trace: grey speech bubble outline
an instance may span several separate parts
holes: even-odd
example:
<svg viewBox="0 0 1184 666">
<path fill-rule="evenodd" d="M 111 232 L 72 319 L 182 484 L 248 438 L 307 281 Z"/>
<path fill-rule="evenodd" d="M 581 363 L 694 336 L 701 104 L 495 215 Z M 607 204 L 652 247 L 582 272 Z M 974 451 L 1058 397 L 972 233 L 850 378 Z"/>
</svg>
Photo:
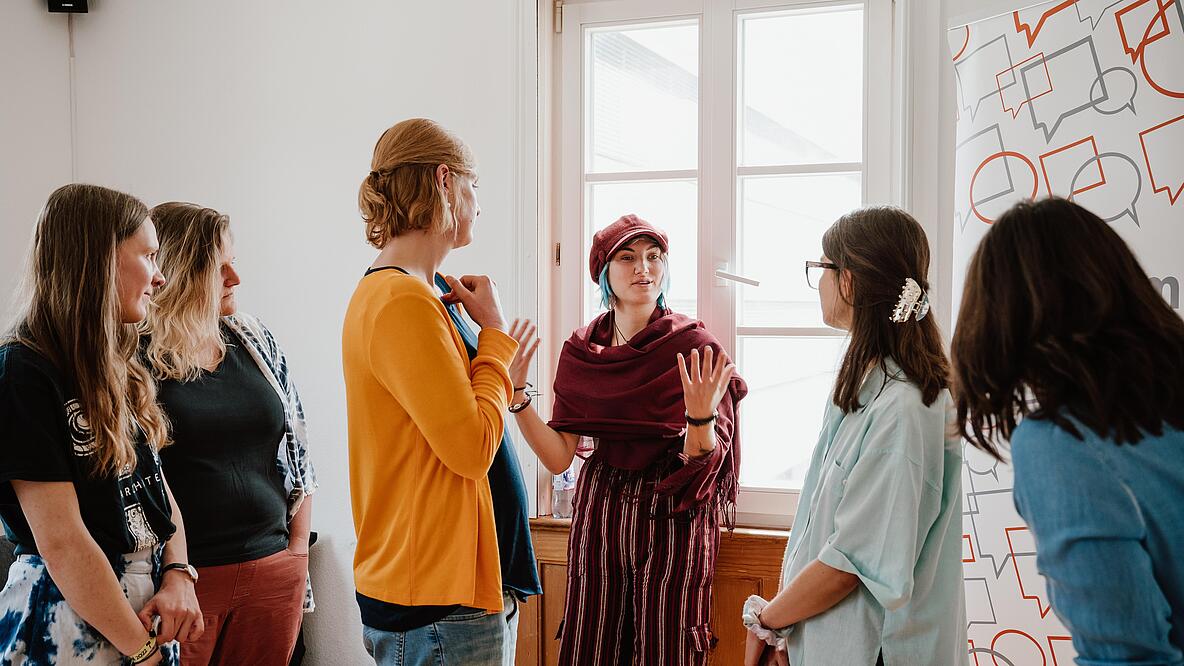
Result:
<svg viewBox="0 0 1184 666">
<path fill-rule="evenodd" d="M 970 473 L 981 476 L 989 476 L 998 481 L 999 479 L 998 471 L 999 461 L 991 456 L 983 455 L 981 457 L 990 466 L 986 468 L 979 468 L 971 463 L 971 456 L 967 454 L 972 446 L 969 442 L 964 440 L 963 443 L 963 461 L 965 466 Z"/>
<path fill-rule="evenodd" d="M 1136 176 L 1136 192 L 1129 205 L 1117 214 L 1108 218 L 1102 218 L 1105 222 L 1110 223 L 1124 216 L 1129 215 L 1137 227 L 1141 227 L 1135 206 L 1141 195 L 1142 189 L 1142 176 L 1135 161 L 1125 154 L 1111 151 L 1098 154 L 1089 158 L 1079 167 L 1070 184 L 1070 200 L 1072 200 L 1078 179 L 1086 169 L 1094 163 L 1098 163 L 1100 169 L 1102 158 L 1111 157 L 1120 159 L 1128 163 L 1132 168 Z"/>
<path fill-rule="evenodd" d="M 1137 112 L 1134 103 L 1134 98 L 1138 91 L 1138 79 L 1134 72 L 1127 68 L 1118 66 L 1105 69 L 1091 85 L 1090 90 L 1090 97 L 1095 100 L 1093 106 L 1094 110 L 1104 115 L 1114 115 L 1129 107 L 1133 114 L 1137 116 Z M 1109 101 L 1109 94 L 1104 98 L 1095 98 L 1094 93 L 1095 87 L 1100 83 L 1105 86 L 1104 78 L 1107 74 L 1116 70 L 1125 72 L 1130 77 L 1132 84 L 1132 92 L 1127 102 L 1112 111 L 1106 111 L 1099 107 L 1102 102 Z"/>
<path fill-rule="evenodd" d="M 971 510 L 962 512 L 964 534 L 967 527 L 966 523 L 969 522 L 969 533 L 972 537 L 973 543 L 978 544 L 976 560 L 985 564 L 996 580 L 1001 579 L 1009 563 L 1014 558 L 1010 551 L 989 552 L 984 546 L 984 542 L 980 533 L 978 517 L 984 513 L 978 505 L 978 497 L 1005 495 L 1010 498 L 1014 492 L 1012 487 L 1001 487 L 988 490 L 978 490 L 975 483 L 975 475 L 971 474 L 966 479 L 969 489 L 963 491 L 966 498 L 974 500 L 975 505 Z"/>
<path fill-rule="evenodd" d="M 958 61 L 954 63 L 955 77 L 958 84 L 959 90 L 963 97 L 962 108 L 970 112 L 971 121 L 973 121 L 980 111 L 982 103 L 999 92 L 1013 86 L 1017 83 L 1014 73 L 1014 61 L 1010 52 L 1010 48 L 1005 33 L 985 43 L 969 53 L 963 55 Z M 972 60 L 974 55 L 988 48 L 995 42 L 1003 41 L 1003 46 L 1009 67 L 1004 71 L 1012 71 L 1013 82 L 1001 88 L 997 85 L 985 95 L 977 99 L 971 106 L 968 102 L 967 96 L 963 88 L 963 79 L 961 67 Z"/>
<path fill-rule="evenodd" d="M 1102 18 L 1108 10 L 1122 3 L 1125 0 L 1116 0 L 1103 7 L 1097 15 L 1097 20 L 1095 21 L 1092 16 L 1088 15 L 1083 19 L 1081 15 L 1080 2 L 1075 3 L 1074 6 L 1077 12 L 1079 22 L 1085 23 L 1088 20 L 1091 24 L 1091 31 L 1095 31 L 1101 22 Z"/>
<path fill-rule="evenodd" d="M 968 144 L 983 135 L 993 131 L 997 136 L 998 150 L 993 152 L 1000 152 L 1006 150 L 999 123 L 995 123 L 971 135 L 956 145 L 955 152 L 956 154 Z M 1014 181 L 1007 159 L 1002 160 L 1008 183 L 1008 189 L 979 200 L 970 201 L 975 207 L 986 204 L 1015 192 Z M 959 216 L 960 227 L 963 231 L 974 213 L 968 210 L 964 217 Z M 974 195 L 971 191 L 968 196 Z"/>
<path fill-rule="evenodd" d="M 981 581 L 983 590 L 984 590 L 990 612 L 992 617 L 989 621 L 985 619 L 981 620 L 968 620 L 967 629 L 976 625 L 987 626 L 996 625 L 1000 623 L 999 619 L 994 607 L 994 603 L 988 579 L 984 577 L 964 577 L 964 584 Z"/>
<path fill-rule="evenodd" d="M 970 650 L 969 649 L 969 654 L 986 654 L 992 656 L 992 660 L 1001 660 L 1005 662 L 1005 666 L 1015 666 L 1015 664 L 1005 655 L 991 648 L 985 647 L 976 647 Z"/>
<path fill-rule="evenodd" d="M 1042 61 L 1020 68 L 1020 74 L 1019 79 L 1024 88 L 1034 129 L 1040 130 L 1044 134 L 1046 142 L 1051 140 L 1056 131 L 1067 118 L 1088 109 L 1093 108 L 1098 102 L 1109 100 L 1109 94 L 1105 84 L 1105 80 L 1101 78 L 1102 70 L 1092 36 L 1086 37 L 1044 57 Z M 1097 75 L 1094 79 L 1101 79 L 1101 91 L 1104 97 L 1094 98 L 1092 94 L 1092 85 L 1086 103 L 1082 105 L 1059 114 L 1050 129 L 1048 124 L 1040 121 L 1036 114 L 1037 100 L 1031 99 L 1032 95 L 1027 84 L 1026 72 L 1037 67 L 1045 65 L 1050 61 L 1064 54 L 1079 48 L 1084 45 L 1088 46 Z"/>
</svg>

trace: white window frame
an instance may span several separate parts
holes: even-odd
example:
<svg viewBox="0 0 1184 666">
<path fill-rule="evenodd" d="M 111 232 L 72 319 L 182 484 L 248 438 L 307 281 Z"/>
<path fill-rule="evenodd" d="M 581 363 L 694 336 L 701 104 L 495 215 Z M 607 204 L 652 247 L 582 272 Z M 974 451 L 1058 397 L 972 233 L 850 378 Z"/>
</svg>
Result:
<svg viewBox="0 0 1184 666">
<path fill-rule="evenodd" d="M 737 111 L 740 100 L 737 77 L 737 28 L 741 16 L 789 9 L 858 4 L 858 0 L 538 0 L 539 34 L 539 135 L 541 194 L 540 247 L 547 248 L 540 263 L 539 304 L 545 306 L 541 324 L 544 335 L 537 365 L 539 385 L 550 386 L 562 343 L 575 328 L 584 325 L 582 301 L 587 275 L 583 229 L 586 183 L 613 179 L 620 174 L 585 175 L 584 28 L 696 19 L 700 29 L 699 152 L 697 170 L 647 173 L 647 177 L 696 177 L 698 185 L 699 238 L 697 314 L 733 356 L 739 335 L 799 337 L 841 337 L 845 333 L 828 328 L 736 326 L 735 283 L 714 276 L 717 270 L 733 271 L 736 265 L 737 184 L 739 176 L 861 170 L 864 203 L 903 203 L 902 147 L 905 137 L 902 111 L 908 95 L 901 90 L 900 44 L 893 41 L 904 16 L 894 0 L 864 0 L 864 95 L 863 162 L 850 165 L 736 167 Z M 789 527 L 796 509 L 800 490 L 743 486 L 738 503 L 738 524 L 757 527 Z M 544 514 L 550 506 L 550 473 L 539 466 L 539 507 Z M 539 407 L 549 414 L 551 397 L 543 395 Z M 727 220 L 731 223 L 712 225 L 709 220 Z"/>
</svg>

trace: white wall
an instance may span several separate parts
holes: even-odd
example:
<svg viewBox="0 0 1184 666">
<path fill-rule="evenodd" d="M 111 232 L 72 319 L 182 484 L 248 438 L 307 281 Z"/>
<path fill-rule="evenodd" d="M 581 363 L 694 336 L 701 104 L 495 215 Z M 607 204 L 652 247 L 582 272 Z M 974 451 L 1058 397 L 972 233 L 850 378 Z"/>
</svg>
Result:
<svg viewBox="0 0 1184 666">
<path fill-rule="evenodd" d="M 40 0 L 7 0 L 0 12 L 0 327 L 7 327 L 15 290 L 24 270 L 25 260 L 36 218 L 49 193 L 70 178 L 69 90 L 68 83 L 69 60 L 65 16 L 50 16 Z"/>
<path fill-rule="evenodd" d="M 960 296 L 952 293 L 949 277 L 952 267 L 952 247 L 954 107 L 953 71 L 948 57 L 945 33 L 948 12 L 947 3 L 933 0 L 898 0 L 897 7 L 905 16 L 899 27 L 904 44 L 902 53 L 904 85 L 907 92 L 904 102 L 903 145 L 903 169 L 904 187 L 902 204 L 925 228 L 929 240 L 932 258 L 930 271 L 931 295 L 946 344 L 953 329 L 952 313 Z"/>
<path fill-rule="evenodd" d="M 230 214 L 237 241 L 241 307 L 268 322 L 287 352 L 304 400 L 321 488 L 315 498 L 314 527 L 321 535 L 312 566 L 319 608 L 310 620 L 308 664 L 365 664 L 352 582 L 353 530 L 349 502 L 339 332 L 348 297 L 375 253 L 364 242 L 355 196 L 379 134 L 395 121 L 414 116 L 433 117 L 468 141 L 478 158 L 481 180 L 477 242 L 449 258 L 446 271 L 489 273 L 502 285 L 502 303 L 511 314 L 535 315 L 531 291 L 510 286 L 533 279 L 518 248 L 533 239 L 533 203 L 525 205 L 521 193 L 532 189 L 534 179 L 521 169 L 522 116 L 534 107 L 518 41 L 522 30 L 533 31 L 533 8 L 514 0 L 413 2 L 277 0 L 177 2 L 91 0 L 91 14 L 76 17 L 77 179 L 127 190 L 151 204 L 177 199 L 199 202 Z M 65 18 L 45 15 L 42 1 L 6 0 L 0 14 L 0 105 L 4 125 L 2 130 L 0 262 L 22 257 L 37 209 L 54 186 L 69 181 L 66 48 Z M 523 459 L 528 480 L 534 477 L 532 460 Z"/>
</svg>

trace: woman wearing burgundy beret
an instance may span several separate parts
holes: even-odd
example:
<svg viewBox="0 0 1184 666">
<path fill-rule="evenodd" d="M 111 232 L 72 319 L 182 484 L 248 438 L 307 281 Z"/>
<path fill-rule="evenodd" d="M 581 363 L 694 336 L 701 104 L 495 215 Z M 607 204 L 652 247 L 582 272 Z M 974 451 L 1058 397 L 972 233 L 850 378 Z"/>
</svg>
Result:
<svg viewBox="0 0 1184 666">
<path fill-rule="evenodd" d="M 516 390 L 511 408 L 525 437 L 547 469 L 559 474 L 571 464 L 583 437 L 594 443 L 578 481 L 569 544 L 569 572 L 559 660 L 562 664 L 706 665 L 712 637 L 709 623 L 714 566 L 718 549 L 720 520 L 733 525 L 739 468 L 738 403 L 748 390 L 716 338 L 699 321 L 668 309 L 665 295 L 669 287 L 667 234 L 634 215 L 626 215 L 594 235 L 589 269 L 607 311 L 573 333 L 563 346 L 555 379 L 555 403 L 549 424 L 531 408 L 525 390 L 530 361 L 537 346 L 532 325 L 516 322 L 511 332 L 521 347 L 509 370 Z"/>
</svg>

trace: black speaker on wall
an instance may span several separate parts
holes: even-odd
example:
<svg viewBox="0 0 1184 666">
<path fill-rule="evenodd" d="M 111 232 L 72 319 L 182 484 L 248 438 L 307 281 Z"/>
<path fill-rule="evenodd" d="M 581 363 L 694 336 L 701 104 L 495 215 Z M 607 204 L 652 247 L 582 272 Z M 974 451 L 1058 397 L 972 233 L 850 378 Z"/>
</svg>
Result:
<svg viewBox="0 0 1184 666">
<path fill-rule="evenodd" d="M 55 13 L 88 13 L 88 0 L 48 0 L 48 7 L 50 12 Z"/>
</svg>

